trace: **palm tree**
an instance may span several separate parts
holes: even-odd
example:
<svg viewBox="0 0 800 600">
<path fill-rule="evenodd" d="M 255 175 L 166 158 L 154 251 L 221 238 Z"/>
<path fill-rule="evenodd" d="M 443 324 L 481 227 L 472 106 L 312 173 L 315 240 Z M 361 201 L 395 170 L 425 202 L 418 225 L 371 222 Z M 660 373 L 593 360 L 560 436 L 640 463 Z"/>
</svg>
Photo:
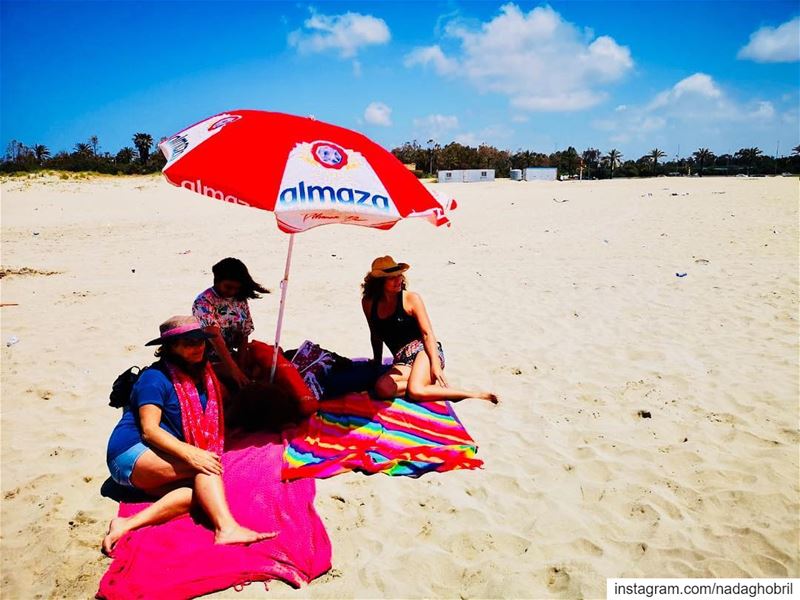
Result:
<svg viewBox="0 0 800 600">
<path fill-rule="evenodd" d="M 611 177 L 613 180 L 613 175 L 615 167 L 619 165 L 622 157 L 622 153 L 615 149 L 611 149 L 604 159 L 610 167 L 611 171 Z"/>
<path fill-rule="evenodd" d="M 657 169 L 658 163 L 658 159 L 667 155 L 661 150 L 657 148 L 654 148 L 649 155 L 649 156 L 653 163 L 652 172 L 655 176 Z"/>
<path fill-rule="evenodd" d="M 796 146 L 792 149 L 793 156 L 794 155 L 800 155 L 800 145 Z"/>
<path fill-rule="evenodd" d="M 587 148 L 582 154 L 582 158 L 587 168 L 587 179 L 591 177 L 591 168 L 596 165 L 599 159 L 601 154 L 599 150 L 592 148 Z"/>
<path fill-rule="evenodd" d="M 568 149 L 561 153 L 561 160 L 565 166 L 568 174 L 571 178 L 575 173 L 576 167 L 579 162 L 579 155 L 574 147 L 570 146 Z"/>
<path fill-rule="evenodd" d="M 152 136 L 146 133 L 136 133 L 132 139 L 133 143 L 137 150 L 139 155 L 140 161 L 142 164 L 146 164 L 149 158 L 150 152 L 153 142 Z"/>
<path fill-rule="evenodd" d="M 743 162 L 747 167 L 747 175 L 750 176 L 752 164 L 758 156 L 762 154 L 762 151 L 756 147 L 751 148 L 743 148 L 737 151 L 734 156 Z"/>
<path fill-rule="evenodd" d="M 45 146 L 41 144 L 36 144 L 38 145 L 34 145 L 32 149 L 38 163 L 41 165 L 43 162 L 45 160 L 51 156 L 50 150 Z"/>
<path fill-rule="evenodd" d="M 89 144 L 85 143 L 76 143 L 75 146 L 75 153 L 83 155 L 88 155 L 92 154 L 92 150 Z"/>
<path fill-rule="evenodd" d="M 116 154 L 115 161 L 118 164 L 128 164 L 132 163 L 134 159 L 135 153 L 134 149 L 128 146 L 124 147 Z"/>
<path fill-rule="evenodd" d="M 93 155 L 97 156 L 99 148 L 99 141 L 98 136 L 94 135 L 89 138 L 89 144 L 91 148 L 92 152 Z"/>
<path fill-rule="evenodd" d="M 703 176 L 703 169 L 706 162 L 710 162 L 714 158 L 714 154 L 707 148 L 700 148 L 693 153 L 693 157 L 699 162 L 699 176 Z"/>
</svg>

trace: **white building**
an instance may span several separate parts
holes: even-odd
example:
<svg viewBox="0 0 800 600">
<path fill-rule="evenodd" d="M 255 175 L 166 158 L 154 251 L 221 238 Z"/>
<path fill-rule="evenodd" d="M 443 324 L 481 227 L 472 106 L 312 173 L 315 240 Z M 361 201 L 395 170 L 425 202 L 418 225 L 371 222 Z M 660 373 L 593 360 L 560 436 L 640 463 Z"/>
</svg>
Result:
<svg viewBox="0 0 800 600">
<path fill-rule="evenodd" d="M 524 181 L 555 181 L 557 178 L 557 168 L 553 167 L 529 167 L 524 169 Z"/>
<path fill-rule="evenodd" d="M 523 171 L 520 169 L 511 169 L 510 172 L 510 179 L 514 181 L 522 181 L 523 179 Z"/>
<path fill-rule="evenodd" d="M 460 182 L 468 182 L 491 181 L 495 180 L 495 169 L 467 169 L 465 170 L 440 170 L 437 174 L 437 180 L 439 183 Z"/>
</svg>

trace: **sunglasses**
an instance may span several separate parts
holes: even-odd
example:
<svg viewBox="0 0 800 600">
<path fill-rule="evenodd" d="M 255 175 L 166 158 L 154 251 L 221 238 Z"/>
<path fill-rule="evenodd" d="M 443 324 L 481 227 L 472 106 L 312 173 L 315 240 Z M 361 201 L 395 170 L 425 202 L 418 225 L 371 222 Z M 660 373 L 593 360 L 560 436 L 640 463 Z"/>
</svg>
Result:
<svg viewBox="0 0 800 600">
<path fill-rule="evenodd" d="M 206 344 L 206 339 L 200 338 L 187 337 L 182 339 L 178 341 L 186 346 L 196 347 Z"/>
</svg>

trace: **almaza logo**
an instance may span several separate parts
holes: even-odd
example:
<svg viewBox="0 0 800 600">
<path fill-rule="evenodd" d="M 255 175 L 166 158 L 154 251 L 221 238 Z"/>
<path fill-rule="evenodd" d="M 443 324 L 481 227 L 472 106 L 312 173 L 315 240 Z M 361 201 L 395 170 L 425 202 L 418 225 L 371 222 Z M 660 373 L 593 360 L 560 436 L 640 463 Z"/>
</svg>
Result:
<svg viewBox="0 0 800 600">
<path fill-rule="evenodd" d="M 313 142 L 298 143 L 288 157 L 279 194 L 279 208 L 283 211 L 312 211 L 316 214 L 323 210 L 329 212 L 327 220 L 356 221 L 385 220 L 399 215 L 383 185 L 361 154 L 353 150 L 347 150 L 331 142 L 320 140 Z M 370 216 L 366 219 L 355 219 L 355 215 Z M 332 212 L 349 214 L 337 217 Z"/>
<path fill-rule="evenodd" d="M 288 187 L 282 190 L 279 197 L 281 204 L 312 204 L 317 203 L 323 205 L 327 202 L 330 205 L 340 204 L 370 207 L 387 212 L 389 211 L 389 200 L 387 196 L 377 194 L 373 194 L 369 191 L 344 187 L 335 188 L 329 185 L 309 185 L 304 181 L 300 181 L 296 186 Z"/>
<path fill-rule="evenodd" d="M 187 189 L 224 202 L 246 206 L 250 206 L 251 205 L 235 196 L 213 188 L 204 184 L 201 179 L 194 180 L 196 181 L 185 180 L 181 182 L 180 187 Z"/>
<path fill-rule="evenodd" d="M 167 159 L 168 166 L 189 154 L 200 145 L 211 137 L 221 132 L 225 125 L 243 118 L 243 116 L 224 113 L 215 115 L 198 123 L 187 129 L 182 131 L 159 144 L 160 149 Z"/>
<path fill-rule="evenodd" d="M 346 166 L 348 162 L 347 153 L 338 145 L 328 142 L 317 142 L 312 145 L 311 151 L 312 157 L 325 168 L 340 169 Z"/>
<path fill-rule="evenodd" d="M 179 134 L 174 136 L 170 138 L 164 142 L 170 149 L 172 153 L 172 158 L 175 158 L 184 152 L 189 145 L 188 139 L 184 136 Z"/>
<path fill-rule="evenodd" d="M 208 127 L 208 131 L 212 131 L 223 127 L 228 124 L 236 121 L 242 118 L 241 115 L 230 115 L 219 119 L 212 124 Z"/>
</svg>

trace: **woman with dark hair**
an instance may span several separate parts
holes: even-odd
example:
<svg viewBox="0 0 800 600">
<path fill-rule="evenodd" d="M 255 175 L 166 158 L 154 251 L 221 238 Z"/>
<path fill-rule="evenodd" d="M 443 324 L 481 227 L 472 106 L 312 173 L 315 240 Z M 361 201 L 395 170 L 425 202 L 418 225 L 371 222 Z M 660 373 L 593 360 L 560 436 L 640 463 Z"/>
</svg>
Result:
<svg viewBox="0 0 800 600">
<path fill-rule="evenodd" d="M 200 322 L 209 339 L 212 348 L 209 357 L 217 374 L 231 391 L 242 390 L 252 384 L 263 384 L 268 381 L 273 358 L 273 346 L 262 342 L 249 340 L 249 336 L 255 330 L 247 300 L 259 298 L 270 291 L 254 281 L 244 263 L 238 259 L 229 257 L 218 262 L 212 269 L 214 277 L 213 286 L 197 296 L 192 307 L 192 313 Z M 303 381 L 302 377 L 285 357 L 279 352 L 274 382 L 288 391 L 300 414 L 306 417 L 317 410 L 316 398 Z"/>
<path fill-rule="evenodd" d="M 215 542 L 221 544 L 247 544 L 274 537 L 278 532 L 260 533 L 241 526 L 231 514 L 224 491 L 221 460 L 224 438 L 222 389 L 206 358 L 206 341 L 209 336 L 193 316 L 176 316 L 161 324 L 159 337 L 145 345 L 161 345 L 155 354 L 160 358 L 152 367 L 143 371 L 134 385 L 129 402 L 108 442 L 107 461 L 112 479 L 121 486 L 136 489 L 158 500 L 134 516 L 113 518 L 102 544 L 103 552 L 110 553 L 118 540 L 127 532 L 148 525 L 162 523 L 188 512 L 194 502 L 208 515 L 215 530 Z"/>
<path fill-rule="evenodd" d="M 214 276 L 213 286 L 198 295 L 193 304 L 192 313 L 201 323 L 205 332 L 211 335 L 210 339 L 213 350 L 211 357 L 212 362 L 219 375 L 234 382 L 238 387 L 242 387 L 251 381 L 243 369 L 247 359 L 248 338 L 254 329 L 249 307 L 248 300 L 260 298 L 262 293 L 270 293 L 267 289 L 254 281 L 244 263 L 236 258 L 229 257 L 220 261 L 211 268 Z"/>
<path fill-rule="evenodd" d="M 436 339 L 422 299 L 419 294 L 407 291 L 404 273 L 411 267 L 405 263 L 396 263 L 390 255 L 375 259 L 362 284 L 362 307 L 370 329 L 374 365 L 381 366 L 384 342 L 393 354 L 393 364 L 389 372 L 378 378 L 375 387 L 375 394 L 382 399 L 403 396 L 413 401 L 436 401 L 445 400 L 456 401 L 471 397 L 486 400 L 496 404 L 499 398 L 491 392 L 463 390 L 449 387 L 444 375 L 445 360 L 442 345 Z"/>
</svg>

